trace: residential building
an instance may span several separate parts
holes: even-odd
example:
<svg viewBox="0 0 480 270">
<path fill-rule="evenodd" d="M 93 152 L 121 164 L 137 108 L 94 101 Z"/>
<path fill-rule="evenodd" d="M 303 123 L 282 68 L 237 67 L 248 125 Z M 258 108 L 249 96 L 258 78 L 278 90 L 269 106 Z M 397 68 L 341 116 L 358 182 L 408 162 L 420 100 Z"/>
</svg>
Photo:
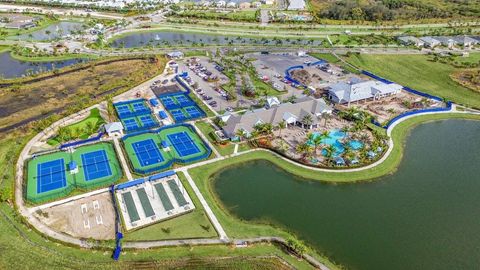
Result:
<svg viewBox="0 0 480 270">
<path fill-rule="evenodd" d="M 261 0 L 262 3 L 266 5 L 272 5 L 276 2 L 273 0 Z"/>
<path fill-rule="evenodd" d="M 459 45 L 461 45 L 467 47 L 471 47 L 480 43 L 480 41 L 472 37 L 466 36 L 457 36 L 452 39 Z"/>
<path fill-rule="evenodd" d="M 433 38 L 439 41 L 440 41 L 441 45 L 445 46 L 449 48 L 453 48 L 457 43 L 454 39 L 453 37 L 445 36 L 438 36 Z"/>
<path fill-rule="evenodd" d="M 240 3 L 239 6 L 240 9 L 249 9 L 251 6 L 252 5 L 248 2 L 242 2 L 244 3 Z"/>
<path fill-rule="evenodd" d="M 398 41 L 404 45 L 413 45 L 417 47 L 422 47 L 426 44 L 423 41 L 418 38 L 411 36 L 401 36 L 396 39 L 400 40 Z"/>
<path fill-rule="evenodd" d="M 227 8 L 236 8 L 237 6 L 237 4 L 236 3 L 231 1 L 232 2 L 228 2 L 226 5 Z"/>
<path fill-rule="evenodd" d="M 392 83 L 393 84 L 387 84 L 379 81 L 373 80 L 365 81 L 340 82 L 328 87 L 328 95 L 329 99 L 336 103 L 342 104 L 346 104 L 350 105 L 350 103 L 369 99 L 376 100 L 380 99 L 383 97 L 397 94 L 403 87 L 400 85 Z"/>
<path fill-rule="evenodd" d="M 180 59 L 184 57 L 184 53 L 179 51 L 172 51 L 174 52 L 167 53 L 167 57 L 171 59 Z"/>
<path fill-rule="evenodd" d="M 428 37 L 423 37 L 419 39 L 424 42 L 424 46 L 426 47 L 433 48 L 440 45 L 442 43 L 436 39 L 426 36 Z"/>
<path fill-rule="evenodd" d="M 268 109 L 265 108 L 249 111 L 242 115 L 236 115 L 230 114 L 222 116 L 222 119 L 225 123 L 222 129 L 227 137 L 233 140 L 238 139 L 237 133 L 240 129 L 243 131 L 246 137 L 249 137 L 254 130 L 256 125 L 269 123 L 275 125 L 283 121 L 288 125 L 299 126 L 308 129 L 318 127 L 322 118 L 322 114 L 326 113 L 331 114 L 333 109 L 322 99 L 315 99 L 311 97 L 306 97 L 297 99 L 295 103 L 283 103 L 272 107 Z M 311 122 L 305 123 L 305 119 L 310 118 Z"/>
<path fill-rule="evenodd" d="M 290 10 L 305 10 L 306 6 L 305 0 L 290 0 L 287 9 Z"/>
</svg>

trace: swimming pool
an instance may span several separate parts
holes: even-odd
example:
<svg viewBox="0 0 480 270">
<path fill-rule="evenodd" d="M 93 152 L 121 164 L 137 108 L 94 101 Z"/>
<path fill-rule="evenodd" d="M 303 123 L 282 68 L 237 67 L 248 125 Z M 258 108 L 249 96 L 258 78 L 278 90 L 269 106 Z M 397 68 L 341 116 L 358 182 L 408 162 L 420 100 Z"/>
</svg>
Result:
<svg viewBox="0 0 480 270">
<path fill-rule="evenodd" d="M 339 130 L 334 129 L 330 131 L 327 138 L 323 138 L 322 140 L 322 144 L 327 145 L 333 145 L 335 149 L 335 152 L 333 153 L 333 157 L 336 157 L 342 154 L 345 150 L 344 144 L 341 141 L 346 137 L 345 133 Z M 349 147 L 354 150 L 357 150 L 363 147 L 363 143 L 357 140 L 350 140 L 348 143 Z M 326 157 L 326 151 L 324 148 L 322 151 L 322 155 Z M 316 137 L 321 135 L 321 134 L 317 132 L 313 134 Z M 313 144 L 314 143 L 310 142 L 309 143 L 313 145 Z"/>
</svg>

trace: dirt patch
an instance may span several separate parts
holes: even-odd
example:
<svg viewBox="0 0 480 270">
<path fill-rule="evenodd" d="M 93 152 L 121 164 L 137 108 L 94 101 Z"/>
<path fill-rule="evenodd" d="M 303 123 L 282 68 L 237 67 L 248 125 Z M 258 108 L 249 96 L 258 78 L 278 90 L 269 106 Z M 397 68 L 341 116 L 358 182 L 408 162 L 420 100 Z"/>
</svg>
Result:
<svg viewBox="0 0 480 270">
<path fill-rule="evenodd" d="M 115 235 L 115 214 L 109 191 L 104 193 L 85 198 L 44 209 L 35 212 L 35 216 L 54 230 L 60 232 L 65 233 L 74 237 L 83 238 L 90 238 L 104 240 L 113 239 Z"/>
<path fill-rule="evenodd" d="M 294 70 L 291 72 L 291 76 L 296 80 L 300 82 L 305 85 L 309 85 L 312 81 L 312 79 L 310 73 L 304 69 L 300 69 L 298 70 Z"/>
<path fill-rule="evenodd" d="M 463 86 L 472 90 L 480 92 L 480 69 L 467 69 L 469 70 L 464 70 L 455 72 L 450 75 L 451 79 Z"/>
<path fill-rule="evenodd" d="M 59 108 L 67 108 L 70 106 L 89 103 L 94 99 L 108 93 L 119 92 L 124 91 L 156 75 L 162 71 L 165 62 L 162 58 L 159 62 L 153 62 L 148 59 L 128 59 L 96 66 L 92 65 L 87 69 L 81 70 L 51 78 L 31 83 L 17 84 L 0 90 L 0 129 L 9 126 L 16 126 L 17 123 L 24 123 L 28 119 L 38 119 L 49 114 L 53 111 L 58 111 Z"/>
</svg>

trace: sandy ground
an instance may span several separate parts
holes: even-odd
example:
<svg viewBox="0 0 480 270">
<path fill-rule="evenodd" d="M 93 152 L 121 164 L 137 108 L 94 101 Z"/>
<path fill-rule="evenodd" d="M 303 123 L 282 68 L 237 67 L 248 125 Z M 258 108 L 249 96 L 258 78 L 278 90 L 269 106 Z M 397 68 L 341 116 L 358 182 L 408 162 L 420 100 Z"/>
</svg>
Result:
<svg viewBox="0 0 480 270">
<path fill-rule="evenodd" d="M 68 202 L 64 204 L 37 211 L 34 215 L 47 225 L 56 231 L 80 238 L 90 238 L 102 240 L 114 239 L 115 233 L 115 216 L 110 194 L 106 192 L 94 196 L 73 201 Z"/>
</svg>

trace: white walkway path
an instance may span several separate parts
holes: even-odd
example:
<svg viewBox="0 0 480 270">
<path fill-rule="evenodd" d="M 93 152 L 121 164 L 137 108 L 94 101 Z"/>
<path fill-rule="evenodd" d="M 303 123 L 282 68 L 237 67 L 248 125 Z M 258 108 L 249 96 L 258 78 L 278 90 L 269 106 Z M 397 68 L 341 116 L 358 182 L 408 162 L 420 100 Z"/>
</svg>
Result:
<svg viewBox="0 0 480 270">
<path fill-rule="evenodd" d="M 210 220 L 214 226 L 219 235 L 221 240 L 226 242 L 229 240 L 223 228 L 203 196 L 193 180 L 190 175 L 186 169 L 180 169 L 176 171 L 182 171 L 186 177 L 190 185 L 194 191 L 196 195 L 200 201 L 206 212 Z"/>
<path fill-rule="evenodd" d="M 129 181 L 133 180 L 133 177 L 130 171 L 127 163 L 123 152 L 119 142 L 117 138 L 114 138 L 114 144 L 123 170 L 126 176 Z"/>
</svg>

